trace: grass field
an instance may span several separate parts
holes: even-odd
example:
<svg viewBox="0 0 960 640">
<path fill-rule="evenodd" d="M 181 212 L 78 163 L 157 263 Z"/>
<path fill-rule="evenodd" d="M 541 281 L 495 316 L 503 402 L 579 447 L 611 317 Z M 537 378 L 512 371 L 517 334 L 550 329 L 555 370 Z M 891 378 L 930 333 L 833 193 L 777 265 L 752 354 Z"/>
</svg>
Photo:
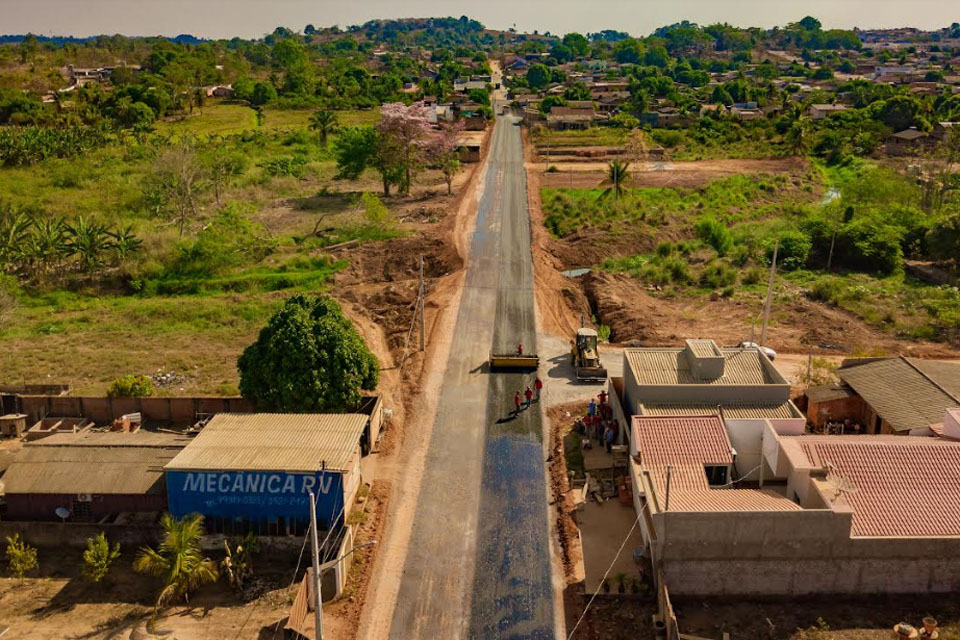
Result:
<svg viewBox="0 0 960 640">
<path fill-rule="evenodd" d="M 285 299 L 295 293 L 325 292 L 333 275 L 347 266 L 348 260 L 333 260 L 323 252 L 326 247 L 350 241 L 375 242 L 409 233 L 396 220 L 396 212 L 410 206 L 409 199 L 386 199 L 387 218 L 371 222 L 359 200 L 360 193 L 379 190 L 379 180 L 372 172 L 355 181 L 334 181 L 335 163 L 329 149 L 321 148 L 316 135 L 305 128 L 311 112 L 268 110 L 263 128 L 256 128 L 252 109 L 234 104 L 211 103 L 198 115 L 176 122 L 158 122 L 156 140 L 141 145 L 131 138 L 76 158 L 48 161 L 33 167 L 0 169 L 0 203 L 72 220 L 81 214 L 113 227 L 130 224 L 144 246 L 123 266 L 106 265 L 95 277 L 76 273 L 20 287 L 16 308 L 0 324 L 1 382 L 68 382 L 80 393 L 103 393 L 110 382 L 123 374 L 149 374 L 161 369 L 183 375 L 183 382 L 158 393 L 234 394 L 237 390 L 236 358 Z M 198 211 L 181 239 L 169 214 L 156 215 L 147 197 L 151 177 L 173 133 L 174 142 L 185 133 L 201 136 L 195 152 L 201 164 L 222 148 L 246 158 L 242 170 L 225 184 L 218 205 L 209 179 L 198 183 Z M 445 193 L 439 171 L 426 171 L 417 181 L 420 203 L 432 193 Z M 379 115 L 376 111 L 339 112 L 341 124 L 373 123 Z M 204 136 L 245 132 L 245 136 L 207 143 Z"/>
<path fill-rule="evenodd" d="M 614 230 L 625 225 L 649 225 L 653 227 L 668 225 L 689 225 L 691 220 L 708 214 L 728 224 L 785 214 L 809 202 L 818 186 L 813 175 L 798 189 L 789 175 L 753 175 L 739 175 L 717 180 L 700 189 L 670 188 L 651 188 L 629 189 L 618 199 L 600 189 L 570 189 L 548 188 L 541 192 L 546 225 L 555 236 L 561 237 L 585 226 Z"/>
<path fill-rule="evenodd" d="M 257 128 L 255 112 L 249 106 L 229 101 L 210 101 L 191 116 L 160 121 L 156 126 L 157 132 L 166 135 L 181 136 L 185 134 L 206 136 L 213 135 L 230 135 Z M 268 131 L 286 131 L 307 127 L 311 116 L 316 110 L 271 109 L 265 108 L 262 129 Z M 362 111 L 342 111 L 337 113 L 340 124 L 346 126 L 372 124 L 379 120 L 379 108 Z"/>
</svg>

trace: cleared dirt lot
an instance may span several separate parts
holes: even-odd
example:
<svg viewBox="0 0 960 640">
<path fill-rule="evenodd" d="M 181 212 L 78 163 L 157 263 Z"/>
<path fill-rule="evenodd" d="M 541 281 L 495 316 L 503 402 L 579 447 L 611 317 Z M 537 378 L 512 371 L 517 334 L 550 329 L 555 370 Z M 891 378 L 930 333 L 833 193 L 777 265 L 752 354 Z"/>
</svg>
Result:
<svg viewBox="0 0 960 640">
<path fill-rule="evenodd" d="M 807 165 L 805 160 L 798 158 L 775 158 L 771 159 L 730 159 L 683 162 L 646 162 L 641 165 L 631 164 L 631 179 L 627 184 L 632 187 L 682 187 L 693 188 L 702 186 L 716 179 L 738 174 L 759 173 L 777 174 L 803 171 Z M 528 164 L 528 170 L 538 169 L 542 174 L 541 187 L 589 189 L 598 187 L 606 176 L 609 161 L 598 162 L 594 160 L 580 161 L 569 157 L 551 158 Z M 547 171 L 548 166 L 556 169 Z"/>
</svg>

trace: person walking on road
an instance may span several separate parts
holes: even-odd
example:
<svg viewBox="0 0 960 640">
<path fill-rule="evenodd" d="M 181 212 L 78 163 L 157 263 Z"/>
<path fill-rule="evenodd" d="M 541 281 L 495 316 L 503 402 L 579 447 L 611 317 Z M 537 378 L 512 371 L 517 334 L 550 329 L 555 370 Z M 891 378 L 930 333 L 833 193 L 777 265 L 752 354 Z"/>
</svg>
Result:
<svg viewBox="0 0 960 640">
<path fill-rule="evenodd" d="M 541 393 L 543 386 L 541 379 L 537 376 L 534 383 L 534 387 L 536 392 L 536 401 L 538 402 L 540 401 Z"/>
<path fill-rule="evenodd" d="M 515 395 L 515 415 L 520 413 L 521 408 L 521 395 L 519 391 L 517 391 Z"/>
<path fill-rule="evenodd" d="M 532 398 L 534 393 L 528 385 L 525 390 L 524 394 L 526 401 L 526 406 L 528 409 L 531 405 Z"/>
</svg>

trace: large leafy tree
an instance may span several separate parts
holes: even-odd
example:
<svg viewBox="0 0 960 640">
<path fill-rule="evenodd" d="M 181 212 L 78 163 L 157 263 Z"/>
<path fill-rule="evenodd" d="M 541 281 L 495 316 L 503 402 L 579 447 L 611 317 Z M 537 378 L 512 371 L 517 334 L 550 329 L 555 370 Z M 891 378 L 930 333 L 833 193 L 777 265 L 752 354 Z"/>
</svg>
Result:
<svg viewBox="0 0 960 640">
<path fill-rule="evenodd" d="M 262 410 L 303 412 L 318 411 L 342 411 L 356 407 L 361 399 L 361 390 L 373 390 L 378 383 L 379 364 L 338 304 L 328 296 L 310 297 L 298 295 L 290 298 L 261 331 L 257 340 L 245 350 L 238 360 L 241 394 Z"/>
<path fill-rule="evenodd" d="M 168 513 L 162 516 L 163 538 L 158 548 L 146 547 L 141 548 L 136 557 L 133 566 L 135 571 L 152 575 L 161 578 L 164 585 L 157 598 L 157 608 L 182 599 L 189 602 L 189 594 L 204 584 L 216 582 L 220 575 L 215 562 L 204 556 L 200 546 L 201 539 L 204 534 L 203 516 L 194 514 L 178 520 Z"/>
</svg>

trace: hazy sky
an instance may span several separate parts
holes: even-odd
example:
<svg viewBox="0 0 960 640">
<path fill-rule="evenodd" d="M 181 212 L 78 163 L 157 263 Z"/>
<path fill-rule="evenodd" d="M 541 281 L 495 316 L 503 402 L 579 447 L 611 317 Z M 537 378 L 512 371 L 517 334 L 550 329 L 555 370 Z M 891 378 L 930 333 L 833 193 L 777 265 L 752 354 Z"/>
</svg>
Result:
<svg viewBox="0 0 960 640">
<path fill-rule="evenodd" d="M 722 21 L 741 26 L 769 27 L 795 21 L 808 14 L 819 18 L 826 27 L 860 28 L 910 26 L 935 29 L 960 20 L 960 3 L 955 0 L 519 0 L 277 0 L 0 0 L 0 33 L 35 33 L 47 35 L 84 35 L 121 33 L 128 35 L 174 35 L 186 33 L 207 37 L 259 37 L 281 24 L 300 31 L 308 22 L 318 26 L 357 24 L 373 18 L 448 16 L 468 15 L 495 29 L 516 26 L 520 31 L 582 32 L 614 29 L 645 36 L 656 27 L 686 19 L 703 24 Z"/>
</svg>

